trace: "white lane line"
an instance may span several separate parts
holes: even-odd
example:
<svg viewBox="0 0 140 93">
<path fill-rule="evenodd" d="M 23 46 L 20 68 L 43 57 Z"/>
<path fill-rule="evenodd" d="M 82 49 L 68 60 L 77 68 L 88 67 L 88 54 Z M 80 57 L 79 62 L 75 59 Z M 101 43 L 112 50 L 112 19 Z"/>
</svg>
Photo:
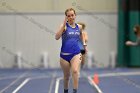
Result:
<svg viewBox="0 0 140 93">
<path fill-rule="evenodd" d="M 59 78 L 57 78 L 56 83 L 55 89 L 55 93 L 58 93 L 60 80 L 64 79 L 61 77 Z"/>
<path fill-rule="evenodd" d="M 31 79 L 29 78 L 25 79 L 15 90 L 11 93 L 17 93 L 27 82 Z"/>
<path fill-rule="evenodd" d="M 17 79 L 12 82 L 7 86 L 0 91 L 0 93 L 2 93 L 7 90 L 7 89 L 13 85 L 19 80 L 25 76 L 27 76 L 25 75 L 29 73 L 27 72 L 24 73 L 17 78 Z"/>
<path fill-rule="evenodd" d="M 0 80 L 9 79 L 19 78 L 16 76 L 11 76 L 9 77 L 1 77 Z"/>
<path fill-rule="evenodd" d="M 30 77 L 31 80 L 40 79 L 51 78 L 50 76 L 40 76 L 36 77 Z"/>
<path fill-rule="evenodd" d="M 52 93 L 53 85 L 55 80 L 56 74 L 56 72 L 54 73 L 53 74 L 50 86 L 49 91 L 48 93 Z"/>
<path fill-rule="evenodd" d="M 102 77 L 106 77 L 119 76 L 127 76 L 140 75 L 140 71 L 138 72 L 118 72 L 114 73 L 116 72 L 112 73 L 100 74 L 97 76 Z M 90 77 L 92 77 L 91 75 Z"/>
<path fill-rule="evenodd" d="M 97 84 L 92 80 L 91 76 L 89 76 L 85 73 L 87 72 L 82 71 L 81 73 L 82 73 L 84 77 L 88 79 L 88 81 L 90 84 L 90 85 L 94 87 L 98 93 L 103 93 Z"/>
<path fill-rule="evenodd" d="M 89 83 L 94 86 L 98 93 L 103 93 L 97 84 L 95 84 L 95 83 L 90 76 L 89 78 L 88 76 Z"/>
</svg>

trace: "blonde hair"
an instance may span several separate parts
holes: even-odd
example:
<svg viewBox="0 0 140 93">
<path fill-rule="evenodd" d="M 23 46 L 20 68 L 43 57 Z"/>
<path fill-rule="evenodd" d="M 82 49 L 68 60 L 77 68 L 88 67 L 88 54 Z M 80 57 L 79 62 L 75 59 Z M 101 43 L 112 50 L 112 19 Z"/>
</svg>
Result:
<svg viewBox="0 0 140 93">
<path fill-rule="evenodd" d="M 73 8 L 69 8 L 65 10 L 65 14 L 67 17 L 67 12 L 72 11 L 73 11 L 76 16 L 76 12 Z"/>
<path fill-rule="evenodd" d="M 76 23 L 82 26 L 82 29 L 85 29 L 86 26 L 85 23 L 81 22 L 78 22 Z"/>
</svg>

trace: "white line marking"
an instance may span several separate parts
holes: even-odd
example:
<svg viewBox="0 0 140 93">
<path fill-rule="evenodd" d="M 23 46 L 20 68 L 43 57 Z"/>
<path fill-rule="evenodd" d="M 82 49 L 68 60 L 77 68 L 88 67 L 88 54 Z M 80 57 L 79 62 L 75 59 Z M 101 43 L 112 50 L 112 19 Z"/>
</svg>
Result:
<svg viewBox="0 0 140 93">
<path fill-rule="evenodd" d="M 12 76 L 10 77 L 1 77 L 0 80 L 9 79 L 19 78 L 16 76 Z"/>
<path fill-rule="evenodd" d="M 85 73 L 87 72 L 82 71 L 84 72 L 82 72 L 83 76 L 87 78 L 89 83 L 90 83 L 91 86 L 95 86 L 94 87 L 98 93 L 103 93 L 97 84 L 92 80 L 91 76 L 89 76 Z"/>
<path fill-rule="evenodd" d="M 59 78 L 57 78 L 56 83 L 55 89 L 55 93 L 58 93 L 59 88 L 59 84 L 60 80 L 64 79 L 61 77 Z"/>
<path fill-rule="evenodd" d="M 15 90 L 11 93 L 17 93 L 27 82 L 31 79 L 29 78 L 25 79 Z"/>
<path fill-rule="evenodd" d="M 119 76 L 127 76 L 140 75 L 140 72 L 117 72 L 115 73 L 116 72 L 112 73 L 100 74 L 97 76 L 102 77 L 106 77 Z M 91 75 L 91 77 L 92 77 L 92 76 Z"/>
<path fill-rule="evenodd" d="M 34 76 L 36 77 L 31 77 L 31 79 L 40 79 L 45 78 L 49 78 L 51 76 Z M 18 76 L 11 76 L 9 77 L 1 77 L 0 80 L 8 79 L 12 79 L 20 77 Z"/>
<path fill-rule="evenodd" d="M 27 76 L 25 75 L 29 72 L 26 72 L 24 73 L 17 78 L 17 79 L 12 82 L 7 86 L 0 91 L 0 93 L 2 93 L 7 90 L 7 89 L 13 85 L 19 80 L 25 76 Z"/>
<path fill-rule="evenodd" d="M 51 84 L 50 85 L 49 92 L 47 93 L 52 93 L 53 86 L 55 79 L 54 79 L 56 76 L 56 72 L 55 72 L 52 77 Z"/>
<path fill-rule="evenodd" d="M 94 86 L 98 93 L 103 93 L 97 84 L 95 84 L 95 83 L 90 76 L 89 78 L 88 76 L 89 83 Z"/>
<path fill-rule="evenodd" d="M 36 79 L 40 79 L 51 78 L 50 76 L 40 76 L 36 77 L 31 77 L 29 78 L 33 80 Z"/>
</svg>

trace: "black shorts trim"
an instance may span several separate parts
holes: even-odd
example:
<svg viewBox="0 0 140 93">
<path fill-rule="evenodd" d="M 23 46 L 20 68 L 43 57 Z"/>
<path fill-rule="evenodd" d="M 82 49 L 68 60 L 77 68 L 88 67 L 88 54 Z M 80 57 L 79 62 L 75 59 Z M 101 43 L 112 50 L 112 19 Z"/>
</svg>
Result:
<svg viewBox="0 0 140 93">
<path fill-rule="evenodd" d="M 85 53 L 85 50 L 80 50 L 82 55 L 86 54 Z"/>
</svg>

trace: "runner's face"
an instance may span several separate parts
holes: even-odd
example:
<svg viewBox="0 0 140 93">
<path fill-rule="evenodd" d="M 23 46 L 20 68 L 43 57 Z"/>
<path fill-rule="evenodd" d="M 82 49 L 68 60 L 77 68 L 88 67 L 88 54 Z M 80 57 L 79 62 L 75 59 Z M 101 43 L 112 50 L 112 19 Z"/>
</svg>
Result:
<svg viewBox="0 0 140 93">
<path fill-rule="evenodd" d="M 68 11 L 67 14 L 67 19 L 70 24 L 74 23 L 75 21 L 76 16 L 74 12 L 75 11 Z"/>
</svg>

